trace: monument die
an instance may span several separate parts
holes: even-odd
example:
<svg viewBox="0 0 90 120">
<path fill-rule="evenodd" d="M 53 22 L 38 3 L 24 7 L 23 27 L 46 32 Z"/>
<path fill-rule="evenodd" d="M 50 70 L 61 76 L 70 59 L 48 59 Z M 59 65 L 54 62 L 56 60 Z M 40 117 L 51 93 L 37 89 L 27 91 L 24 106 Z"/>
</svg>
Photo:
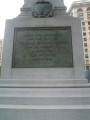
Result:
<svg viewBox="0 0 90 120">
<path fill-rule="evenodd" d="M 81 35 L 80 22 L 77 18 L 70 17 L 66 12 L 66 8 L 62 0 L 61 1 L 57 0 L 56 2 L 53 0 L 46 0 L 48 1 L 40 0 L 41 1 L 37 0 L 30 1 L 32 0 L 26 0 L 24 5 L 21 9 L 21 13 L 19 17 L 15 18 L 12 20 L 7 20 L 6 25 L 5 39 L 4 46 L 3 54 L 2 71 L 1 76 L 2 74 L 2 78 L 13 79 L 44 79 L 52 79 L 50 78 L 57 79 L 81 79 L 85 77 L 84 74 L 84 64 L 82 47 L 83 47 L 81 39 Z M 61 4 L 56 4 L 59 3 Z M 77 23 L 77 28 L 76 26 Z"/>
</svg>

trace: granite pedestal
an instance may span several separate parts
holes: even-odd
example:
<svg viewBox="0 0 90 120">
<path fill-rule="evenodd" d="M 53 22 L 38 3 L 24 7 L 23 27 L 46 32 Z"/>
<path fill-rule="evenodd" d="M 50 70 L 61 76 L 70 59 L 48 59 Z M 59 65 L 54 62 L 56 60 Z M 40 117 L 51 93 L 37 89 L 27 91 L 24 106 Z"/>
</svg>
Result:
<svg viewBox="0 0 90 120">
<path fill-rule="evenodd" d="M 6 23 L 3 54 L 2 63 L 2 70 L 1 75 L 2 79 L 0 81 L 0 120 L 89 120 L 90 118 L 90 85 L 86 79 L 85 80 L 84 65 L 83 44 L 82 40 L 80 20 L 77 18 L 70 17 L 66 12 L 66 8 L 64 5 L 62 0 L 60 1 L 55 2 L 54 0 L 48 2 L 52 2 L 54 14 L 53 17 L 41 18 L 36 18 L 32 16 L 32 4 L 37 1 L 25 0 L 25 4 L 24 5 L 21 9 L 21 13 L 18 17 L 11 20 L 7 20 Z M 13 61 L 13 53 L 15 56 L 14 50 L 17 50 L 15 44 L 16 41 L 17 43 L 18 37 L 15 38 L 15 34 L 16 34 L 15 30 L 22 30 L 27 28 L 28 29 L 39 28 L 39 30 L 42 28 L 46 29 L 47 28 L 56 28 L 67 28 L 68 26 L 71 30 L 72 54 L 73 57 L 71 66 L 65 67 L 44 67 L 16 67 L 14 66 L 19 64 L 14 62 Z M 19 37 L 23 40 L 22 36 L 23 35 L 19 34 Z M 68 42 L 64 41 L 64 42 L 67 47 Z M 65 62 L 62 66 L 67 65 Z M 64 39 L 68 41 L 70 40 L 68 39 Z M 22 44 L 22 40 L 21 43 L 19 44 Z M 19 54 L 18 51 L 17 54 Z"/>
</svg>

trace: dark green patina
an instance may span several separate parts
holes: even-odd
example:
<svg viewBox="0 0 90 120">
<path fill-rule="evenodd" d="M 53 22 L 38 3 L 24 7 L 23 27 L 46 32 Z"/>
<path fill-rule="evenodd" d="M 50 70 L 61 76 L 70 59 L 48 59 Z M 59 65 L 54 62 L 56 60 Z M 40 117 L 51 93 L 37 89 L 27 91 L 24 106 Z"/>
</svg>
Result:
<svg viewBox="0 0 90 120">
<path fill-rule="evenodd" d="M 37 0 L 39 1 L 35 3 L 33 7 L 33 9 L 32 16 L 38 18 L 52 17 L 53 17 L 54 14 L 52 8 L 52 4 L 50 2 L 42 0 Z"/>
<path fill-rule="evenodd" d="M 71 28 L 69 27 L 48 27 L 50 28 L 44 27 L 46 28 L 19 28 L 15 29 L 14 41 L 13 50 L 13 60 L 12 67 L 15 68 L 50 68 L 54 67 L 58 68 L 62 67 L 64 68 L 73 67 L 73 58 L 72 45 Z"/>
</svg>

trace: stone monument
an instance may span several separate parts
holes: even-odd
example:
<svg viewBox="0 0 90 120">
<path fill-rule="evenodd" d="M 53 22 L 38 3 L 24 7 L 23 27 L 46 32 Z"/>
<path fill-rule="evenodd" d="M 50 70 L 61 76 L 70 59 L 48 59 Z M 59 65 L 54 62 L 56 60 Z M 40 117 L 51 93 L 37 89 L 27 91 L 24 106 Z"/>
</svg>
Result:
<svg viewBox="0 0 90 120">
<path fill-rule="evenodd" d="M 90 120 L 90 86 L 85 78 L 84 67 L 83 46 L 82 39 L 80 22 L 79 18 L 74 18 L 68 15 L 63 0 L 25 0 L 19 16 L 11 20 L 7 20 L 6 23 L 4 43 L 2 62 L 1 76 L 0 87 L 0 120 L 44 120 L 42 119 L 49 120 L 61 120 Z"/>
</svg>

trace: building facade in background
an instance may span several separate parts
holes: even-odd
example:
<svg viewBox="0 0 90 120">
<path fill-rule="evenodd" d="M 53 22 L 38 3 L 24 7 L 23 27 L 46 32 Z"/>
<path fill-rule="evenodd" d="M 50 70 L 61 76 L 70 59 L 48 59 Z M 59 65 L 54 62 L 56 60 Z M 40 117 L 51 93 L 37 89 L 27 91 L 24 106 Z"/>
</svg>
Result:
<svg viewBox="0 0 90 120">
<path fill-rule="evenodd" d="M 0 66 L 1 64 L 2 59 L 2 55 L 3 43 L 3 39 L 0 39 Z"/>
<path fill-rule="evenodd" d="M 81 20 L 82 33 L 83 43 L 84 52 L 85 64 L 85 70 L 86 70 L 90 69 L 90 0 L 83 0 L 79 1 L 73 2 L 69 10 L 70 15 L 74 17 L 79 17 Z"/>
</svg>

